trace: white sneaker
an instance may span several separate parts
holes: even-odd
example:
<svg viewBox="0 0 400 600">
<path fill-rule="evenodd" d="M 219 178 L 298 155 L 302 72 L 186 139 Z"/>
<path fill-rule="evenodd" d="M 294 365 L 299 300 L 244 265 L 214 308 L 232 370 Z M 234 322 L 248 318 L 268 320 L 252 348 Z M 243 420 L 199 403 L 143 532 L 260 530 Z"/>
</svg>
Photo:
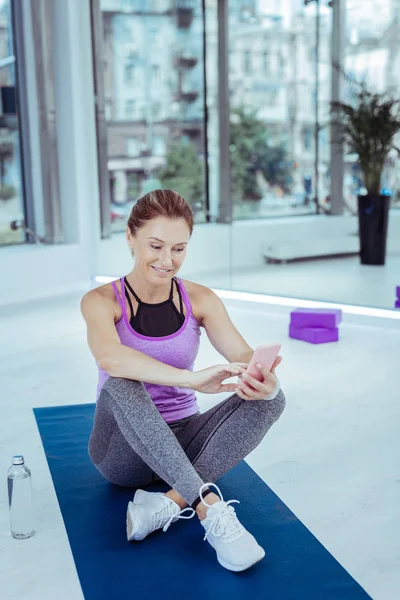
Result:
<svg viewBox="0 0 400 600">
<path fill-rule="evenodd" d="M 136 540 L 137 541 L 143 540 L 146 536 L 158 529 L 162 528 L 165 533 L 171 524 L 181 518 L 188 519 L 193 517 L 196 513 L 191 507 L 187 507 L 181 510 L 178 504 L 160 492 L 147 492 L 138 488 L 132 501 L 128 503 L 126 519 L 127 537 L 128 541 Z M 193 513 L 189 516 L 182 516 L 182 513 L 189 509 Z"/>
<path fill-rule="evenodd" d="M 206 532 L 204 537 L 216 551 L 218 562 L 227 569 L 233 571 L 243 571 L 247 569 L 264 558 L 265 552 L 263 548 L 258 544 L 253 535 L 248 532 L 239 521 L 237 517 L 234 509 L 230 504 L 235 502 L 241 503 L 237 500 L 224 501 L 220 490 L 214 483 L 205 483 L 200 489 L 199 495 L 203 503 L 208 506 L 207 515 L 205 519 L 200 522 Z M 222 500 L 211 505 L 207 504 L 207 498 L 203 499 L 202 492 L 204 487 L 209 487 L 212 485 L 216 487 Z"/>
</svg>

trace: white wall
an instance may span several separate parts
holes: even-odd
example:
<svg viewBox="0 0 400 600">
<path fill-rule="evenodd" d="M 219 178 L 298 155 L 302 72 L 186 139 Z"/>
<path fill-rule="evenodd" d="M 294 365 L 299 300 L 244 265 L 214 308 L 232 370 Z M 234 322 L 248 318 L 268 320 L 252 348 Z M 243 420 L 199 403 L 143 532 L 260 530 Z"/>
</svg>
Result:
<svg viewBox="0 0 400 600">
<path fill-rule="evenodd" d="M 90 288 L 90 277 L 96 275 L 121 276 L 132 268 L 132 259 L 126 244 L 125 234 L 116 234 L 109 240 L 98 241 L 96 247 L 88 249 L 87 243 L 56 246 L 48 246 L 38 245 L 0 248 L 0 305 L 32 299 L 36 299 Z M 311 236 L 320 236 L 321 228 L 329 224 L 329 217 L 322 216 L 296 217 L 235 222 L 232 226 L 216 224 L 200 224 L 195 227 L 184 266 L 181 271 L 181 275 L 195 277 L 196 273 L 229 270 L 230 263 L 235 267 L 252 267 L 264 264 L 260 246 L 266 241 L 284 239 L 289 236 L 300 244 Z M 388 251 L 400 251 L 400 211 L 391 211 L 388 244 Z M 357 224 L 355 219 L 339 217 L 342 223 L 344 235 L 356 231 Z M 93 263 L 98 264 L 94 273 L 91 267 Z"/>
<path fill-rule="evenodd" d="M 37 245 L 6 247 L 0 248 L 0 305 L 22 302 L 63 294 L 86 288 L 90 279 L 90 274 L 87 261 L 83 255 L 81 245 L 57 245 L 51 246 Z"/>
</svg>

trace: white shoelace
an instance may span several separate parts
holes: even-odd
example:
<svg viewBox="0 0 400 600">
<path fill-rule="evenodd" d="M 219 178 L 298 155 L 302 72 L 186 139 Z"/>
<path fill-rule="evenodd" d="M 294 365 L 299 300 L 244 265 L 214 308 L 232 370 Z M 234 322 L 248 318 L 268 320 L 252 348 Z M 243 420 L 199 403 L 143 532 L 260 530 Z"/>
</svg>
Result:
<svg viewBox="0 0 400 600">
<path fill-rule="evenodd" d="M 190 507 L 186 507 L 176 514 L 175 509 L 173 504 L 166 498 L 165 499 L 162 508 L 154 513 L 152 516 L 152 520 L 151 524 L 153 530 L 163 527 L 163 531 L 166 532 L 171 524 L 175 518 L 178 519 L 182 518 L 185 519 L 190 519 L 195 515 L 195 511 Z M 189 516 L 184 516 L 181 514 L 187 510 L 192 511 L 192 514 Z M 169 517 L 166 523 L 165 519 Z"/>
<path fill-rule="evenodd" d="M 237 500 L 230 500 L 227 502 L 224 501 L 222 494 L 218 486 L 213 483 L 207 483 L 200 489 L 200 496 L 204 504 L 212 508 L 211 513 L 216 513 L 211 518 L 207 528 L 206 533 L 203 539 L 205 541 L 210 533 L 222 539 L 227 542 L 233 541 L 241 537 L 245 530 L 239 521 L 233 508 L 234 507 L 228 506 L 233 503 L 241 503 Z M 204 487 L 208 487 L 212 484 L 218 491 L 221 498 L 221 501 L 212 505 L 208 505 L 206 501 L 202 496 L 202 489 Z"/>
<path fill-rule="evenodd" d="M 221 537 L 225 541 L 230 542 L 240 538 L 243 534 L 244 528 L 239 521 L 233 508 L 228 505 L 235 502 L 240 503 L 238 500 L 231 500 L 227 502 L 221 501 L 220 503 L 213 505 L 215 507 L 213 511 L 219 510 L 212 518 L 210 521 L 210 525 L 207 526 L 207 530 L 203 540 L 206 540 L 209 534 L 211 533 L 217 537 Z"/>
<path fill-rule="evenodd" d="M 218 486 L 211 482 L 203 485 L 200 489 L 200 497 L 204 504 L 209 507 L 213 507 L 209 514 L 214 514 L 211 518 L 207 515 L 208 520 L 206 533 L 203 539 L 205 541 L 210 533 L 217 537 L 221 537 L 225 542 L 230 542 L 240 538 L 245 530 L 239 521 L 233 507 L 229 505 L 235 503 L 240 503 L 240 501 L 234 499 L 227 502 L 223 500 L 223 496 Z M 177 513 L 174 504 L 165 498 L 162 508 L 155 512 L 152 516 L 152 529 L 154 530 L 163 527 L 163 531 L 166 532 L 172 523 L 174 519 L 191 519 L 196 513 L 194 509 L 188 506 Z M 218 490 L 221 501 L 212 505 L 207 504 L 207 501 L 203 498 L 202 491 L 204 487 L 209 488 L 211 484 Z M 182 515 L 186 511 L 192 511 L 189 516 Z M 168 519 L 165 523 L 166 517 Z"/>
</svg>

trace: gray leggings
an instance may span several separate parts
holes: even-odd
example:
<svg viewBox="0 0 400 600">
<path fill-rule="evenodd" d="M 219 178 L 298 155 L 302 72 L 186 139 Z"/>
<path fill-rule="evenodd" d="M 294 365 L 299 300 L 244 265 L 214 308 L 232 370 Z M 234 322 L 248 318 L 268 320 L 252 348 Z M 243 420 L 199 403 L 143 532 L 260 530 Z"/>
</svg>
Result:
<svg viewBox="0 0 400 600">
<path fill-rule="evenodd" d="M 284 409 L 287 400 L 281 390 L 274 400 L 245 401 L 235 394 L 205 412 L 168 424 L 164 420 L 142 383 L 134 380 L 110 377 L 105 383 L 97 401 L 92 432 L 89 441 L 89 456 L 100 473 L 109 481 L 117 485 L 136 488 L 143 487 L 157 480 L 164 481 L 181 495 L 190 506 L 199 498 L 199 490 L 204 483 L 216 481 L 243 459 L 258 446 L 272 425 L 278 420 Z"/>
</svg>

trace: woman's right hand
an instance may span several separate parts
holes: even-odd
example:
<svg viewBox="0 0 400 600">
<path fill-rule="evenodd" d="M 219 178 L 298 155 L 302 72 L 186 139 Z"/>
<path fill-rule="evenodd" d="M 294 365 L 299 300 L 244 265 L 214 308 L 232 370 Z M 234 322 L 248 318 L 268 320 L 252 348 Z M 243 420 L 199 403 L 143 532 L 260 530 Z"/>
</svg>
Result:
<svg viewBox="0 0 400 600">
<path fill-rule="evenodd" d="M 237 362 L 217 365 L 198 371 L 191 373 L 190 382 L 190 388 L 196 391 L 204 393 L 235 392 L 237 385 L 236 383 L 226 384 L 221 383 L 226 379 L 231 378 L 232 376 L 241 374 L 247 367 L 247 363 L 241 363 Z"/>
</svg>

